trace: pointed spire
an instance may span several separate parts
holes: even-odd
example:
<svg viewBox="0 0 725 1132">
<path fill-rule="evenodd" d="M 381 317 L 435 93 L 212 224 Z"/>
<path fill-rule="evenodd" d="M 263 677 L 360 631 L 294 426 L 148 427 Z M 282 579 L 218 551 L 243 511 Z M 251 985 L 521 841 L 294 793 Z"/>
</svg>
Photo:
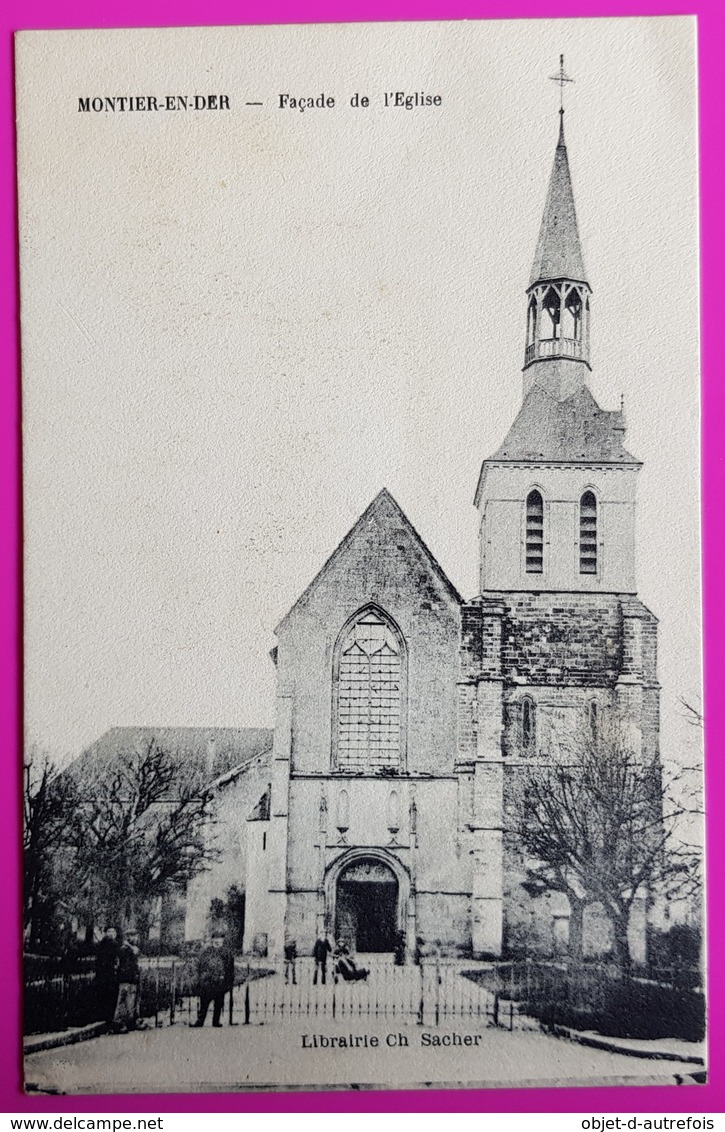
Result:
<svg viewBox="0 0 725 1132">
<path fill-rule="evenodd" d="M 539 282 L 558 279 L 587 282 L 579 238 L 572 186 L 564 134 L 563 108 L 560 113 L 560 129 L 537 246 L 529 283 L 530 288 Z"/>
</svg>

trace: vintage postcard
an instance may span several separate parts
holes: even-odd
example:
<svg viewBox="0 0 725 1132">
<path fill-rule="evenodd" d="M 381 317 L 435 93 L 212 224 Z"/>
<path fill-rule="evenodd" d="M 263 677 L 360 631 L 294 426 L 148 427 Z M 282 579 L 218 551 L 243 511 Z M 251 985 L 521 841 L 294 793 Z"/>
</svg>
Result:
<svg viewBox="0 0 725 1132">
<path fill-rule="evenodd" d="M 22 317 L 25 547 L 25 1082 L 31 1092 L 88 1093 L 366 1087 L 474 1087 L 699 1082 L 706 1080 L 701 768 L 696 24 L 683 18 L 29 32 L 16 37 Z"/>
</svg>

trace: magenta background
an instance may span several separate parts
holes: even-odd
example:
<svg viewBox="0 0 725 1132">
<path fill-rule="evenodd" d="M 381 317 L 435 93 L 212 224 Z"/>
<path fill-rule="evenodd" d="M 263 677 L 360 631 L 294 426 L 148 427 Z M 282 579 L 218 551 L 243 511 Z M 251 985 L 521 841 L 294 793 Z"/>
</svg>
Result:
<svg viewBox="0 0 725 1132">
<path fill-rule="evenodd" d="M 200 1111 L 539 1112 L 725 1112 L 723 1000 L 725 996 L 725 913 L 723 867 L 725 821 L 718 818 L 718 800 L 725 798 L 725 768 L 718 736 L 725 723 L 725 695 L 717 693 L 724 672 L 725 602 L 717 592 L 725 574 L 725 528 L 723 521 L 723 457 L 719 438 L 725 420 L 720 342 L 722 310 L 720 269 L 725 259 L 725 113 L 725 4 L 720 0 L 484 0 L 240 0 L 14 0 L 6 0 L 0 13 L 2 106 L 0 120 L 0 266 L 2 270 L 0 313 L 4 365 L 0 389 L 0 578 L 6 600 L 0 607 L 0 721 L 5 788 L 0 790 L 3 930 L 0 934 L 0 969 L 3 978 L 0 1024 L 0 1112 Z M 710 1049 L 708 1086 L 401 1092 L 94 1096 L 52 1098 L 22 1096 L 20 1039 L 20 798 L 21 677 L 20 390 L 12 32 L 28 28 L 133 27 L 270 23 L 653 15 L 697 14 L 699 24 L 703 419 L 705 638 L 707 729 L 707 787 L 711 819 L 708 834 Z M 677 280 L 672 280 L 672 302 L 676 304 Z"/>
</svg>

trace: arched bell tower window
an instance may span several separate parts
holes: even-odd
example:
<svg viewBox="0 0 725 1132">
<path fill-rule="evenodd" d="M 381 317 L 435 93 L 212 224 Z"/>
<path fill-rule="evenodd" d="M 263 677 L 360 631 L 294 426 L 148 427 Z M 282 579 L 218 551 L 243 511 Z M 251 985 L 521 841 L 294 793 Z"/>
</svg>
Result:
<svg viewBox="0 0 725 1132">
<path fill-rule="evenodd" d="M 550 286 L 544 295 L 543 304 L 543 311 L 546 317 L 543 323 L 541 331 L 541 338 L 547 340 L 558 340 L 561 336 L 561 297 L 558 288 Z"/>
<path fill-rule="evenodd" d="M 528 307 L 527 330 L 527 347 L 529 347 L 535 342 L 537 331 L 537 306 L 535 297 L 532 294 Z"/>
<path fill-rule="evenodd" d="M 580 343 L 582 339 L 582 297 L 580 291 L 576 288 L 572 288 L 568 293 L 565 301 L 562 337 L 573 343 Z"/>
<path fill-rule="evenodd" d="M 582 496 L 580 502 L 580 551 L 579 564 L 580 574 L 596 574 L 598 567 L 597 556 L 598 552 L 597 533 L 597 501 L 592 491 L 586 491 Z"/>
<path fill-rule="evenodd" d="M 535 489 L 528 494 L 526 502 L 525 568 L 527 573 L 543 573 L 543 527 L 544 519 L 543 500 L 540 492 Z"/>
<path fill-rule="evenodd" d="M 588 284 L 564 280 L 539 283 L 529 290 L 525 355 L 525 368 L 533 362 L 558 357 L 564 357 L 584 361 L 589 366 L 589 321 L 590 313 Z"/>
<path fill-rule="evenodd" d="M 404 761 L 404 727 L 406 664 L 405 642 L 396 625 L 383 611 L 373 605 L 361 610 L 344 628 L 336 646 L 333 680 L 333 768 L 342 772 L 365 773 L 402 768 Z"/>
<path fill-rule="evenodd" d="M 528 695 L 521 700 L 521 748 L 523 754 L 528 755 L 534 753 L 536 742 L 536 724 L 535 705 L 533 700 Z"/>
</svg>

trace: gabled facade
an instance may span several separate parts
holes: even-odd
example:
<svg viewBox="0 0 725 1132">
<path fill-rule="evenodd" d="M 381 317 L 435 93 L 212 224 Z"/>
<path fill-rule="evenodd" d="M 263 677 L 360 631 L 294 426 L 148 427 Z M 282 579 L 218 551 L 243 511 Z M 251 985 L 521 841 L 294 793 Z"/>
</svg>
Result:
<svg viewBox="0 0 725 1132">
<path fill-rule="evenodd" d="M 270 799 L 263 821 L 257 815 L 252 833 L 266 886 L 248 908 L 250 931 L 278 956 L 292 939 L 304 954 L 323 930 L 345 937 L 357 952 L 403 950 L 408 958 L 432 952 L 454 955 L 551 954 L 566 945 L 570 909 L 562 893 L 536 898 L 524 885 L 527 864 L 516 837 L 515 794 L 521 767 L 553 756 L 562 737 L 595 724 L 604 712 L 617 714 L 645 758 L 658 760 L 659 699 L 656 671 L 657 621 L 636 597 L 634 514 L 638 461 L 624 448 L 624 414 L 600 409 L 589 387 L 592 302 L 578 232 L 561 112 L 560 131 L 527 295 L 522 406 L 499 450 L 484 460 L 474 502 L 480 512 L 480 594 L 470 602 L 463 601 L 391 496 L 381 492 L 277 629 L 278 696 Z M 608 949 L 607 919 L 594 908 L 584 926 L 589 951 Z M 631 925 L 633 952 L 643 953 L 645 912 L 639 903 Z"/>
<path fill-rule="evenodd" d="M 461 599 L 388 491 L 381 492 L 277 629 L 278 692 L 268 844 L 269 887 L 266 902 L 270 949 L 279 953 L 285 939 L 294 939 L 300 951 L 308 951 L 324 928 L 352 937 L 358 950 L 391 950 L 401 934 L 411 955 L 419 936 L 439 935 L 439 924 L 446 924 L 446 946 L 466 945 L 470 863 L 462 857 L 458 843 L 457 696 Z M 368 910 L 377 903 L 386 909 L 377 922 Z"/>
</svg>

